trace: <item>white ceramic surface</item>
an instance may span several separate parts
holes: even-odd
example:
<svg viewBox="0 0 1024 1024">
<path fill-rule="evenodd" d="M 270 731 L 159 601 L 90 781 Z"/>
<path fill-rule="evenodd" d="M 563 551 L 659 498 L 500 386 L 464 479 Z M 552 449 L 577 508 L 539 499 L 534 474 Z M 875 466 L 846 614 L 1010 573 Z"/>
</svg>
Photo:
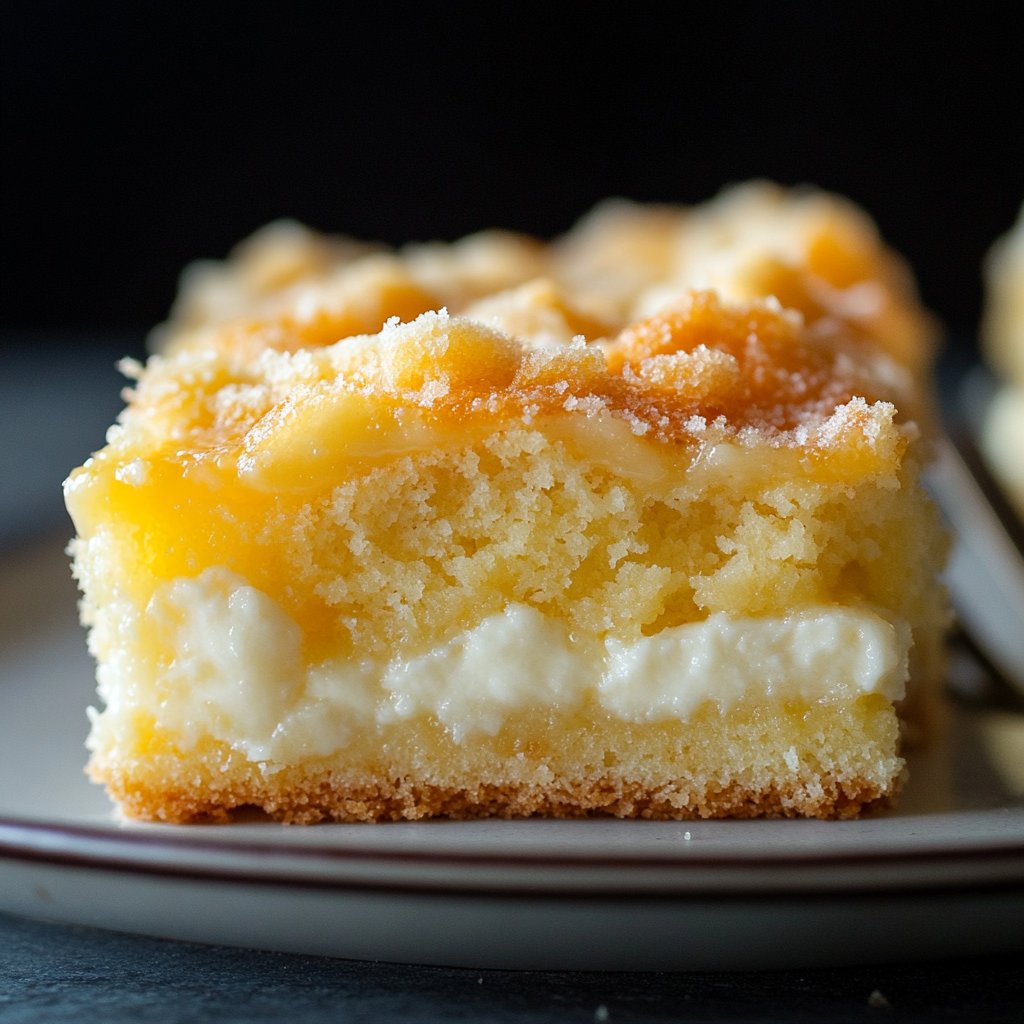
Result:
<svg viewBox="0 0 1024 1024">
<path fill-rule="evenodd" d="M 173 938 L 357 958 L 489 967 L 611 969 L 736 969 L 861 962 L 1024 949 L 1024 717 L 1012 713 L 951 711 L 942 739 L 915 762 L 900 810 L 859 822 L 741 821 L 666 823 L 607 820 L 438 822 L 367 826 L 284 827 L 264 822 L 198 827 L 153 826 L 118 821 L 103 792 L 83 778 L 85 709 L 93 697 L 93 670 L 75 614 L 75 594 L 58 541 L 0 561 L 0 910 Z"/>
</svg>

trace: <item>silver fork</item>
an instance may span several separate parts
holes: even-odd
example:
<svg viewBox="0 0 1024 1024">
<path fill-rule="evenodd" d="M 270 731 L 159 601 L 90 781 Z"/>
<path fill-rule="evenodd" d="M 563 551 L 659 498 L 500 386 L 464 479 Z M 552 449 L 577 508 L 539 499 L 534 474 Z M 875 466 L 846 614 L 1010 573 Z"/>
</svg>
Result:
<svg viewBox="0 0 1024 1024">
<path fill-rule="evenodd" d="M 1009 535 L 978 482 L 951 439 L 944 435 L 938 443 L 936 457 L 926 474 L 927 483 L 954 533 L 954 543 L 945 578 L 957 616 L 964 630 L 990 664 L 1004 680 L 1024 696 L 1024 557 Z"/>
</svg>

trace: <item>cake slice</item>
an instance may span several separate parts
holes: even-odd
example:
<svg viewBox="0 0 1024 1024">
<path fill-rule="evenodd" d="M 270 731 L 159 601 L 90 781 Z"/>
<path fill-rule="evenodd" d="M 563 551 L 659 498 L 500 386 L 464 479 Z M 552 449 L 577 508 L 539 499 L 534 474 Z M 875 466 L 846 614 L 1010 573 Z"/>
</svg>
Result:
<svg viewBox="0 0 1024 1024">
<path fill-rule="evenodd" d="M 923 407 L 917 349 L 868 330 L 856 309 L 785 309 L 776 298 L 689 287 L 663 265 L 622 267 L 626 284 L 612 302 L 598 302 L 598 271 L 585 273 L 571 237 L 550 248 L 512 242 L 513 256 L 477 276 L 447 247 L 354 258 L 325 285 L 292 281 L 249 313 L 176 328 L 147 366 L 129 365 L 135 390 L 105 449 L 69 477 L 65 494 L 78 534 L 72 545 L 103 707 L 92 715 L 89 770 L 130 816 L 170 821 L 221 820 L 248 805 L 286 822 L 593 813 L 666 818 L 796 815 L 845 818 L 891 801 L 901 781 L 901 710 L 938 675 L 946 606 L 935 581 L 946 543 L 920 481 L 921 432 L 904 411 Z M 348 337 L 347 310 L 374 292 L 343 289 L 340 278 L 371 268 L 416 294 L 452 302 Z M 336 319 L 338 339 L 303 329 L 326 309 Z M 660 212 L 656 230 L 684 232 L 690 214 Z M 774 263 L 811 280 L 792 253 Z"/>
</svg>

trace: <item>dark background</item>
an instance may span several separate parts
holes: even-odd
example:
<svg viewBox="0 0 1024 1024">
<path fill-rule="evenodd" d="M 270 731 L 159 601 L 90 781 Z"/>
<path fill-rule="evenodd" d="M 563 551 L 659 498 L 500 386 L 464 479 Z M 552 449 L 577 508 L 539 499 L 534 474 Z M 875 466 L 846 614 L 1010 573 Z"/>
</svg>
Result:
<svg viewBox="0 0 1024 1024">
<path fill-rule="evenodd" d="M 761 175 L 787 183 L 811 183 L 849 195 L 872 213 L 888 240 L 911 259 L 925 297 L 963 347 L 970 346 L 981 310 L 980 262 L 993 239 L 1009 228 L 1024 197 L 1024 77 L 1019 42 L 1008 20 L 979 6 L 795 3 L 653 4 L 340 4 L 319 17 L 294 4 L 66 4 L 17 2 L 5 4 L 3 17 L 4 264 L 0 326 L 19 335 L 31 330 L 141 333 L 166 314 L 181 266 L 197 256 L 221 256 L 242 236 L 275 216 L 294 216 L 318 228 L 391 242 L 453 237 L 496 224 L 549 236 L 562 231 L 603 195 L 688 203 L 708 198 L 727 183 Z"/>
</svg>

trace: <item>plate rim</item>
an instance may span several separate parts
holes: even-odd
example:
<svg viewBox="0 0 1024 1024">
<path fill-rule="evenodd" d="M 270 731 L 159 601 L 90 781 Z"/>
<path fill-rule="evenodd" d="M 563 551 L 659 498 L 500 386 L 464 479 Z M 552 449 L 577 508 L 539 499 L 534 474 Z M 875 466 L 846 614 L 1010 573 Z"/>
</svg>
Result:
<svg viewBox="0 0 1024 1024">
<path fill-rule="evenodd" d="M 1024 833 L 957 850 L 945 848 L 850 855 L 817 851 L 808 856 L 740 857 L 701 856 L 568 856 L 355 849 L 340 846 L 265 844 L 242 840 L 213 841 L 97 826 L 64 824 L 0 817 L 0 861 L 34 862 L 56 868 L 77 868 L 246 884 L 447 895 L 525 896 L 531 893 L 549 898 L 645 899 L 658 896 L 716 898 L 779 898 L 797 896 L 860 896 L 870 892 L 949 892 L 1024 886 Z M 623 882 L 621 871 L 631 871 L 629 882 Z"/>
</svg>

